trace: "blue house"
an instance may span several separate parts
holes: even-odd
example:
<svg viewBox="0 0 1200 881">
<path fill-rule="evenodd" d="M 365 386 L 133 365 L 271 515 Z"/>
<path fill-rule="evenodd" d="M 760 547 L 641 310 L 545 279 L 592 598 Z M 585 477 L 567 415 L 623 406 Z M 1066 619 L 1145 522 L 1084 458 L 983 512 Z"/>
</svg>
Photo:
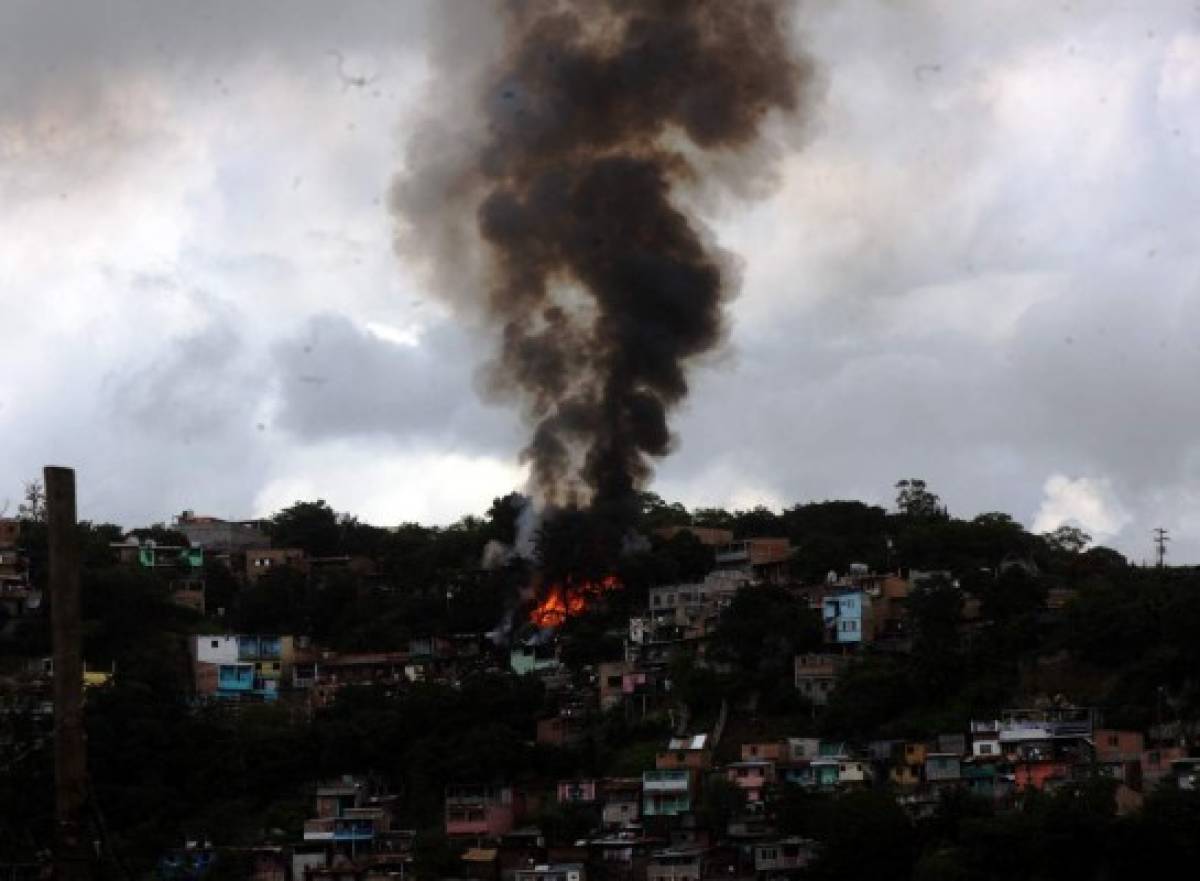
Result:
<svg viewBox="0 0 1200 881">
<path fill-rule="evenodd" d="M 825 596 L 822 603 L 822 615 L 826 638 L 826 642 L 840 644 L 856 644 L 864 641 L 864 608 L 865 602 L 863 590 L 850 590 Z"/>
</svg>

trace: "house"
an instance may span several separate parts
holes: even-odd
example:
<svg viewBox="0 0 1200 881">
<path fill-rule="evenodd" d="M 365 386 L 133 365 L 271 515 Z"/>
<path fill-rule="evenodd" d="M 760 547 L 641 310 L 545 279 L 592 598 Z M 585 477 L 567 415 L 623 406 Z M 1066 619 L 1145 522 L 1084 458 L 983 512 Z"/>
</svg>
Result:
<svg viewBox="0 0 1200 881">
<path fill-rule="evenodd" d="M 870 639 L 867 630 L 869 599 L 861 589 L 846 589 L 826 594 L 822 600 L 822 619 L 825 632 L 825 641 L 830 644 L 847 645 L 858 645 Z"/>
<path fill-rule="evenodd" d="M 476 784 L 472 785 L 451 785 L 446 787 L 445 804 L 445 832 L 447 837 L 453 839 L 495 840 L 512 830 L 523 811 L 520 798 L 511 785 L 498 785 Z"/>
<path fill-rule="evenodd" d="M 510 651 L 510 667 L 516 675 L 537 674 L 552 674 L 557 672 L 560 668 L 557 640 L 542 634 L 550 632 L 538 631 L 515 641 Z"/>
<path fill-rule="evenodd" d="M 269 547 L 269 540 L 263 529 L 263 521 L 252 520 L 236 521 L 227 521 L 213 516 L 197 516 L 193 511 L 185 510 L 174 519 L 174 528 L 185 535 L 190 545 L 219 553 L 230 553 L 253 547 Z"/>
<path fill-rule="evenodd" d="M 601 821 L 605 828 L 623 828 L 637 822 L 640 818 L 642 790 L 642 780 L 635 778 L 611 778 L 601 782 L 599 790 L 601 806 Z"/>
<path fill-rule="evenodd" d="M 268 572 L 281 568 L 291 568 L 303 571 L 305 564 L 305 552 L 299 548 L 281 548 L 260 547 L 246 549 L 244 576 L 248 584 L 253 585 Z"/>
<path fill-rule="evenodd" d="M 993 760 L 1001 758 L 1003 754 L 999 737 L 999 721 L 971 721 L 971 756 L 978 760 Z"/>
<path fill-rule="evenodd" d="M 1092 740 L 1094 744 L 1096 761 L 1100 763 L 1141 763 L 1142 756 L 1145 751 L 1145 738 L 1141 732 L 1106 729 L 1096 729 L 1093 733 Z"/>
<path fill-rule="evenodd" d="M 775 762 L 764 760 L 752 760 L 732 763 L 725 766 L 725 778 L 741 789 L 750 803 L 762 803 L 766 788 L 776 782 Z"/>
<path fill-rule="evenodd" d="M 847 664 L 847 658 L 841 655 L 826 653 L 810 653 L 796 656 L 794 660 L 794 679 L 796 689 L 815 706 L 823 706 L 828 704 L 830 696 L 836 686 L 837 679 Z"/>
<path fill-rule="evenodd" d="M 787 738 L 787 761 L 794 762 L 807 761 L 820 755 L 821 749 L 821 742 L 819 738 L 794 738 Z"/>
<path fill-rule="evenodd" d="M 769 741 L 767 742 L 753 742 L 743 743 L 740 748 L 741 760 L 746 762 L 763 760 L 773 762 L 786 761 L 790 758 L 787 741 Z"/>
<path fill-rule="evenodd" d="M 224 635 L 207 634 L 193 637 L 193 652 L 195 675 L 195 689 L 198 696 L 225 699 L 260 700 L 272 701 L 278 698 L 281 688 L 290 682 L 294 640 L 290 636 Z"/>
<path fill-rule="evenodd" d="M 840 787 L 861 787 L 870 784 L 873 778 L 873 770 L 869 762 L 859 758 L 842 756 L 838 758 L 837 771 L 837 782 Z"/>
<path fill-rule="evenodd" d="M 717 549 L 715 559 L 719 568 L 736 570 L 757 582 L 780 583 L 786 580 L 790 561 L 794 553 L 788 538 L 758 537 L 731 542 Z"/>
<path fill-rule="evenodd" d="M 373 854 L 375 859 L 404 863 L 408 858 L 404 851 L 410 852 L 414 832 L 391 829 L 394 799 L 386 795 L 369 795 L 366 782 L 359 778 L 345 776 L 337 780 L 317 785 L 315 794 L 316 816 L 303 823 L 303 846 L 300 850 L 302 877 L 327 877 L 331 868 L 361 870 L 369 865 L 368 857 Z M 296 872 L 295 853 L 291 871 Z"/>
<path fill-rule="evenodd" d="M 658 769 L 644 772 L 642 778 L 642 817 L 647 818 L 665 816 L 678 816 L 692 810 L 691 791 L 692 774 L 685 766 L 680 768 Z"/>
<path fill-rule="evenodd" d="M 596 780 L 574 780 L 572 781 L 560 781 L 557 786 L 557 800 L 559 804 L 592 804 L 598 801 L 598 789 Z"/>
<path fill-rule="evenodd" d="M 927 752 L 924 764 L 924 779 L 928 784 L 935 785 L 957 784 L 961 782 L 962 776 L 961 756 L 957 753 L 950 752 L 944 753 L 940 752 L 936 753 Z"/>
<path fill-rule="evenodd" d="M 581 863 L 550 863 L 532 866 L 531 868 L 521 869 L 515 872 L 514 881 L 586 881 L 587 876 L 585 864 Z"/>
<path fill-rule="evenodd" d="M 646 881 L 701 881 L 704 875 L 706 849 L 701 848 L 671 848 L 654 852 L 648 862 L 646 873 Z"/>
<path fill-rule="evenodd" d="M 792 877 L 807 868 L 816 855 L 816 844 L 813 840 L 797 837 L 789 837 L 773 841 L 755 844 L 753 848 L 755 876 L 760 881 L 774 881 L 778 879 Z"/>
<path fill-rule="evenodd" d="M 1187 754 L 1184 748 L 1177 746 L 1169 746 L 1146 749 L 1141 756 L 1141 773 L 1144 789 L 1148 791 L 1153 789 L 1163 781 L 1171 778 L 1172 764 L 1175 760 L 1186 758 Z"/>
<path fill-rule="evenodd" d="M 544 745 L 561 746 L 571 746 L 583 741 L 587 733 L 586 716 L 570 708 L 564 707 L 557 716 L 545 717 L 537 720 L 536 735 L 536 742 Z"/>
<path fill-rule="evenodd" d="M 656 769 L 686 769 L 697 774 L 711 767 L 712 757 L 707 734 L 670 738 L 666 750 L 656 754 L 655 765 Z"/>
</svg>

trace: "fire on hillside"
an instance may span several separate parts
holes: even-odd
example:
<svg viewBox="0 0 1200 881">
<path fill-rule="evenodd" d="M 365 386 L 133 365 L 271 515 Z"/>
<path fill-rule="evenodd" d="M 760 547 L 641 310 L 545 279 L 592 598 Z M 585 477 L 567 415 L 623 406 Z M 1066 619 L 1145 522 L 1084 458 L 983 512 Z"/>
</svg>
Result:
<svg viewBox="0 0 1200 881">
<path fill-rule="evenodd" d="M 542 593 L 542 597 L 530 612 L 529 620 L 538 627 L 544 629 L 561 626 L 569 617 L 577 616 L 585 611 L 591 603 L 605 594 L 622 587 L 620 580 L 615 576 L 610 575 L 596 581 L 585 580 L 577 583 L 571 578 L 550 584 Z"/>
</svg>

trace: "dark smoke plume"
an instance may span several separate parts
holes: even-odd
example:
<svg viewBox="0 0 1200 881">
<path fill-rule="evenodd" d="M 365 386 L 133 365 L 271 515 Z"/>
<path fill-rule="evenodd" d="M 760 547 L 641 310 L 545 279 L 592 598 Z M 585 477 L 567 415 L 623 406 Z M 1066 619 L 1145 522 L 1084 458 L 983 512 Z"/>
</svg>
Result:
<svg viewBox="0 0 1200 881">
<path fill-rule="evenodd" d="M 702 186 L 697 160 L 740 152 L 755 143 L 769 114 L 798 112 L 809 91 L 811 68 L 789 45 L 788 0 L 515 0 L 505 6 L 506 54 L 488 74 L 481 105 L 486 127 L 459 171 L 441 177 L 441 202 L 421 194 L 417 175 L 453 161 L 450 141 L 415 140 L 415 165 L 395 191 L 396 208 L 409 227 L 443 224 L 435 258 L 447 264 L 467 260 L 463 232 L 437 215 L 473 211 L 478 236 L 487 244 L 486 290 L 478 290 L 476 302 L 500 337 L 488 383 L 492 391 L 519 394 L 534 428 L 526 450 L 535 491 L 552 506 L 590 503 L 595 511 L 621 515 L 651 474 L 650 461 L 669 452 L 672 442 L 667 413 L 686 396 L 688 362 L 719 345 L 724 335 L 723 305 L 737 283 L 726 255 L 713 247 L 672 196 L 674 188 Z M 447 113 L 479 113 L 479 104 L 445 107 Z"/>
</svg>

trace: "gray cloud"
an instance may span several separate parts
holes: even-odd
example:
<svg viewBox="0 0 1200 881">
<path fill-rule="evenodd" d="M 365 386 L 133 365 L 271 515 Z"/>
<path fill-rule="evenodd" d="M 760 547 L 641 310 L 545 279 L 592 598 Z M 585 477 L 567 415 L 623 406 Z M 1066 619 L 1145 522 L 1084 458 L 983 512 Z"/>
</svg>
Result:
<svg viewBox="0 0 1200 881">
<path fill-rule="evenodd" d="M 674 453 L 660 465 L 656 489 L 694 503 L 748 504 L 855 495 L 886 502 L 897 477 L 924 475 L 959 514 L 1006 508 L 1022 519 L 1088 514 L 1095 495 L 1116 546 L 1142 557 L 1152 525 L 1173 528 L 1175 560 L 1200 560 L 1200 414 L 1192 386 L 1200 360 L 1200 227 L 1193 221 L 1200 194 L 1200 45 L 1192 3 L 906 3 L 845 0 L 807 5 L 799 36 L 828 76 L 820 118 L 784 160 L 780 191 L 751 211 L 727 211 L 719 193 L 700 204 L 719 241 L 743 257 L 743 293 L 731 306 L 731 350 L 696 372 Z M 513 414 L 479 401 L 473 337 L 425 305 L 421 267 L 393 252 L 384 188 L 406 162 L 402 145 L 417 132 L 458 148 L 478 131 L 434 132 L 427 75 L 452 77 L 443 91 L 458 94 L 486 57 L 494 22 L 471 2 L 451 28 L 412 3 L 17 3 L 0 5 L 0 348 L 25 370 L 0 374 L 0 501 L 50 459 L 80 465 L 88 516 L 158 520 L 183 507 L 248 514 L 266 485 L 336 496 L 329 463 L 361 459 L 360 477 L 378 465 L 394 485 L 359 488 L 380 518 L 402 519 L 406 477 L 445 451 L 494 464 L 514 461 L 522 439 Z M 461 258 L 463 285 L 471 283 L 470 241 L 447 238 L 445 247 Z M 483 509 L 494 487 L 448 492 L 457 507 L 477 491 Z M 419 512 L 448 520 L 433 487 Z M 382 325 L 420 342 L 401 345 L 367 329 Z M 432 180 L 404 195 L 416 201 L 443 185 Z"/>
<path fill-rule="evenodd" d="M 440 450 L 507 455 L 514 449 L 520 437 L 513 412 L 482 405 L 473 378 L 481 359 L 479 344 L 460 328 L 444 321 L 434 325 L 414 344 L 387 340 L 336 314 L 324 314 L 312 317 L 299 335 L 276 343 L 271 353 L 280 389 L 277 425 L 307 442 L 357 436 L 384 436 L 409 445 L 436 445 Z"/>
</svg>

